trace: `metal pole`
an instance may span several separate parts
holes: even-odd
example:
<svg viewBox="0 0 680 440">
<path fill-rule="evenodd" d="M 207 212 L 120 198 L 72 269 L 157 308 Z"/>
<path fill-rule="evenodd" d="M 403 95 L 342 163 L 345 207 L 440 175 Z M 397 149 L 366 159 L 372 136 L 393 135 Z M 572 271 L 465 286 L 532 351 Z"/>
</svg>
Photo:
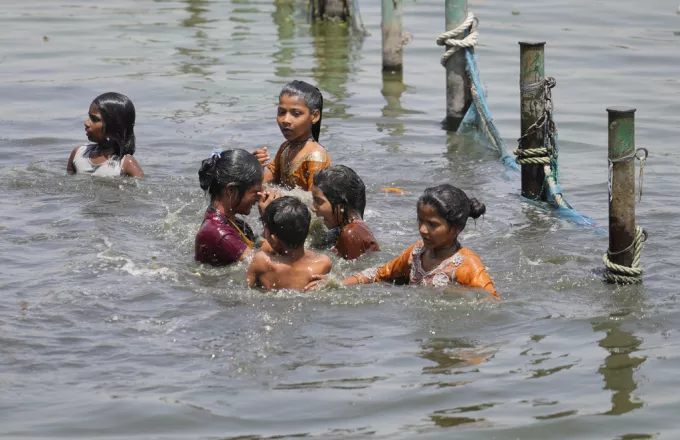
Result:
<svg viewBox="0 0 680 440">
<path fill-rule="evenodd" d="M 402 18 L 403 16 L 402 0 L 382 0 L 381 6 L 382 14 L 382 20 L 381 24 L 382 34 L 382 59 L 384 72 L 402 72 L 403 64 Z"/>
<path fill-rule="evenodd" d="M 632 267 L 634 257 L 635 223 L 635 166 L 632 156 L 635 152 L 634 115 L 636 108 L 611 107 L 607 108 L 608 116 L 608 156 L 610 163 L 610 176 L 609 225 L 609 258 L 611 262 L 623 266 Z"/>
<path fill-rule="evenodd" d="M 446 61 L 447 115 L 446 124 L 456 128 L 465 115 L 470 104 L 471 100 L 469 81 L 466 74 L 466 67 L 467 63 L 464 50 L 459 50 Z M 464 22 L 468 14 L 468 0 L 445 0 L 445 7 L 446 30 L 452 30 Z M 463 39 L 462 35 L 459 39 Z"/>
<path fill-rule="evenodd" d="M 521 115 L 521 134 L 524 135 L 531 126 L 543 115 L 545 107 L 544 87 L 528 87 L 544 80 L 544 48 L 545 42 L 519 42 L 520 48 L 520 93 Z M 546 194 L 541 195 L 545 178 L 544 166 L 540 164 L 521 165 L 522 195 L 528 199 L 546 201 Z M 543 130 L 537 130 L 531 135 L 524 139 L 519 148 L 526 149 L 543 148 Z"/>
</svg>

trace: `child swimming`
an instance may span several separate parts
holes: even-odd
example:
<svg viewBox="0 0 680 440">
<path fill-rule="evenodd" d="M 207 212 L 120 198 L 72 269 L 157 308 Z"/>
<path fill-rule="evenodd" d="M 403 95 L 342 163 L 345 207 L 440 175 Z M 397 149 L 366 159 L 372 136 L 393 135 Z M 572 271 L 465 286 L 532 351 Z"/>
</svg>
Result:
<svg viewBox="0 0 680 440">
<path fill-rule="evenodd" d="M 358 258 L 365 253 L 381 250 L 377 241 L 363 219 L 366 200 L 364 183 L 361 179 L 351 168 L 342 165 L 338 165 L 318 171 L 314 177 L 314 185 L 312 189 L 312 210 L 317 216 L 322 218 L 328 229 L 339 228 L 339 234 L 333 249 L 344 259 L 351 260 Z"/>
<path fill-rule="evenodd" d="M 133 157 L 136 148 L 134 131 L 135 117 L 135 108 L 130 98 L 118 93 L 110 92 L 97 96 L 89 107 L 88 118 L 85 122 L 85 131 L 90 144 L 77 147 L 72 151 L 67 164 L 67 170 L 70 174 L 83 173 L 99 176 L 116 176 L 125 175 L 135 177 L 143 177 L 144 173 L 139 164 Z"/>
<path fill-rule="evenodd" d="M 309 210 L 301 201 L 294 197 L 286 196 L 275 200 L 266 207 L 262 216 L 264 227 L 264 236 L 271 248 L 271 251 L 261 251 L 256 253 L 247 273 L 247 282 L 250 287 L 258 286 L 267 289 L 303 289 L 313 280 L 315 276 L 328 274 L 331 269 L 331 261 L 328 256 L 310 251 L 305 249 L 304 244 L 308 234 L 311 217 Z"/>
<path fill-rule="evenodd" d="M 270 157 L 266 149 L 259 149 L 253 153 L 265 167 L 264 174 L 264 182 L 278 184 L 291 188 L 300 188 L 306 191 L 311 191 L 315 173 L 330 166 L 330 158 L 323 146 L 318 143 L 323 109 L 323 96 L 317 88 L 303 81 L 292 81 L 284 87 L 280 93 L 277 115 L 277 123 L 286 140 L 280 147 L 272 163 L 266 164 Z"/>
<path fill-rule="evenodd" d="M 468 217 L 479 218 L 486 210 L 485 205 L 474 198 L 470 200 L 462 190 L 447 184 L 426 189 L 418 201 L 417 210 L 419 229 L 422 239 L 411 246 L 395 259 L 381 267 L 366 270 L 342 280 L 344 285 L 364 284 L 382 281 L 402 281 L 413 285 L 436 286 L 445 286 L 456 282 L 462 285 L 483 288 L 495 298 L 499 298 L 492 281 L 479 257 L 469 249 L 461 247 L 458 237 L 465 227 Z"/>
<path fill-rule="evenodd" d="M 209 159 L 204 159 L 198 173 L 201 188 L 209 193 L 211 202 L 205 213 L 204 218 L 195 240 L 195 261 L 218 266 L 232 264 L 252 254 L 255 238 L 253 231 L 245 221 L 236 217 L 236 214 L 248 215 L 256 202 L 261 213 L 275 199 L 279 197 L 278 192 L 262 192 L 263 171 L 260 164 L 252 154 L 242 149 L 214 151 Z"/>
</svg>

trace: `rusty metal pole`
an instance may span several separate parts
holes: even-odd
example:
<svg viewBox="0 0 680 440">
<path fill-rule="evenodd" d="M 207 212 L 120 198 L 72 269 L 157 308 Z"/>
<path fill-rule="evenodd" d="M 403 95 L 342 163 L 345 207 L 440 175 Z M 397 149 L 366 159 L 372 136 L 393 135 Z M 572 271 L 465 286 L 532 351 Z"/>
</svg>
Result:
<svg viewBox="0 0 680 440">
<path fill-rule="evenodd" d="M 521 115 L 521 134 L 524 135 L 531 126 L 543 115 L 545 108 L 545 87 L 532 87 L 543 81 L 545 77 L 544 60 L 544 50 L 545 42 L 519 42 L 520 48 L 520 93 Z M 542 164 L 521 165 L 522 196 L 534 200 L 547 201 L 546 195 L 542 191 L 545 178 L 544 168 Z M 542 148 L 544 144 L 543 130 L 536 130 L 532 135 L 524 139 L 519 148 L 524 149 Z"/>
<path fill-rule="evenodd" d="M 635 151 L 634 108 L 611 107 L 607 108 L 608 116 L 608 148 L 610 189 L 609 200 L 609 258 L 611 262 L 623 266 L 632 267 L 634 256 L 635 224 L 635 167 L 633 155 Z"/>
<path fill-rule="evenodd" d="M 401 72 L 403 68 L 403 50 L 402 27 L 403 8 L 402 7 L 403 0 L 382 0 L 381 5 L 382 19 L 381 23 L 382 35 L 382 52 L 383 72 Z"/>
<path fill-rule="evenodd" d="M 448 59 L 446 63 L 446 118 L 445 122 L 447 126 L 455 130 L 461 122 L 471 103 L 471 95 L 469 81 L 466 72 L 467 62 L 464 50 L 459 50 Z M 445 16 L 446 30 L 449 31 L 459 26 L 466 20 L 468 13 L 468 0 L 445 0 Z M 457 39 L 465 38 L 462 36 Z"/>
</svg>

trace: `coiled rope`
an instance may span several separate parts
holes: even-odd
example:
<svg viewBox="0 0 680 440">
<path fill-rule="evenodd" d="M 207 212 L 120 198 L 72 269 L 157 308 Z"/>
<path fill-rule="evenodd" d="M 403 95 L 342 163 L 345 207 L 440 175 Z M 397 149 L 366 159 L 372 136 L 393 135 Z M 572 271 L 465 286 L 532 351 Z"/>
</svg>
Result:
<svg viewBox="0 0 680 440">
<path fill-rule="evenodd" d="M 634 239 L 630 246 L 616 253 L 609 251 L 603 255 L 603 262 L 605 266 L 604 276 L 607 281 L 620 284 L 634 284 L 641 283 L 643 270 L 639 265 L 640 261 L 643 244 L 647 238 L 647 233 L 640 226 L 636 226 Z M 621 254 L 630 251 L 633 247 L 633 261 L 631 267 L 619 265 L 610 261 L 610 256 Z"/>
<path fill-rule="evenodd" d="M 478 22 L 473 13 L 469 13 L 464 22 L 455 28 L 440 34 L 436 41 L 438 46 L 445 46 L 447 50 L 445 52 L 441 57 L 441 62 L 442 66 L 446 66 L 447 60 L 461 48 L 474 48 L 478 42 L 478 33 L 476 29 Z M 456 38 L 462 36 L 465 36 L 461 40 Z"/>
</svg>

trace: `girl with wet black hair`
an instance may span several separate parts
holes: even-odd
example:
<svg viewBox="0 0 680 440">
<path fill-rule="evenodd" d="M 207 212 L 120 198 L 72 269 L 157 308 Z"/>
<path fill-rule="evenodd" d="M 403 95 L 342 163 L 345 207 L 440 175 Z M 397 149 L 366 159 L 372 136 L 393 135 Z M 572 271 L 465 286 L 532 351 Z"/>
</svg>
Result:
<svg viewBox="0 0 680 440">
<path fill-rule="evenodd" d="M 296 80 L 287 84 L 280 93 L 277 114 L 277 123 L 286 140 L 280 147 L 273 161 L 267 164 L 270 158 L 266 148 L 257 150 L 253 153 L 264 167 L 264 183 L 280 184 L 289 188 L 300 188 L 307 191 L 311 191 L 313 184 L 314 175 L 320 170 L 330 166 L 330 159 L 324 147 L 318 143 L 323 109 L 323 98 L 321 92 L 315 87 L 305 82 Z"/>
<path fill-rule="evenodd" d="M 360 177 L 350 168 L 343 165 L 339 165 L 324 169 L 316 173 L 312 190 L 312 210 L 317 216 L 322 218 L 328 229 L 339 228 L 339 233 L 334 249 L 343 259 L 350 260 L 358 258 L 365 253 L 380 250 L 377 241 L 363 220 L 363 216 L 366 203 L 365 186 Z"/>
<path fill-rule="evenodd" d="M 198 172 L 200 187 L 210 195 L 210 205 L 207 209 L 202 223 L 195 240 L 195 259 L 200 262 L 218 266 L 226 265 L 239 261 L 252 254 L 255 238 L 252 229 L 243 219 L 237 218 L 236 214 L 248 215 L 256 202 L 261 214 L 271 201 L 279 197 L 278 192 L 268 192 L 262 191 L 263 174 L 261 165 L 251 153 L 241 149 L 233 149 L 221 151 L 214 151 L 210 158 L 204 160 Z"/>
<path fill-rule="evenodd" d="M 139 164 L 133 157 L 136 150 L 134 128 L 136 114 L 134 105 L 127 96 L 117 93 L 111 92 L 100 95 L 91 103 L 88 114 L 88 118 L 85 122 L 85 131 L 90 144 L 77 147 L 72 151 L 67 164 L 67 171 L 72 174 L 79 173 L 85 173 L 98 176 L 116 176 L 125 175 L 142 178 L 144 174 Z"/>
<path fill-rule="evenodd" d="M 494 298 L 498 298 L 494 285 L 479 257 L 469 249 L 462 247 L 458 240 L 458 236 L 463 230 L 469 217 L 476 219 L 485 213 L 486 209 L 485 205 L 476 199 L 471 199 L 461 190 L 448 184 L 427 188 L 418 201 L 417 212 L 419 231 L 422 239 L 410 247 L 394 260 L 378 268 L 370 269 L 351 276 L 343 281 L 344 285 L 364 284 L 382 281 L 401 281 L 411 284 L 429 286 L 444 286 L 455 283 L 484 289 Z"/>
</svg>

